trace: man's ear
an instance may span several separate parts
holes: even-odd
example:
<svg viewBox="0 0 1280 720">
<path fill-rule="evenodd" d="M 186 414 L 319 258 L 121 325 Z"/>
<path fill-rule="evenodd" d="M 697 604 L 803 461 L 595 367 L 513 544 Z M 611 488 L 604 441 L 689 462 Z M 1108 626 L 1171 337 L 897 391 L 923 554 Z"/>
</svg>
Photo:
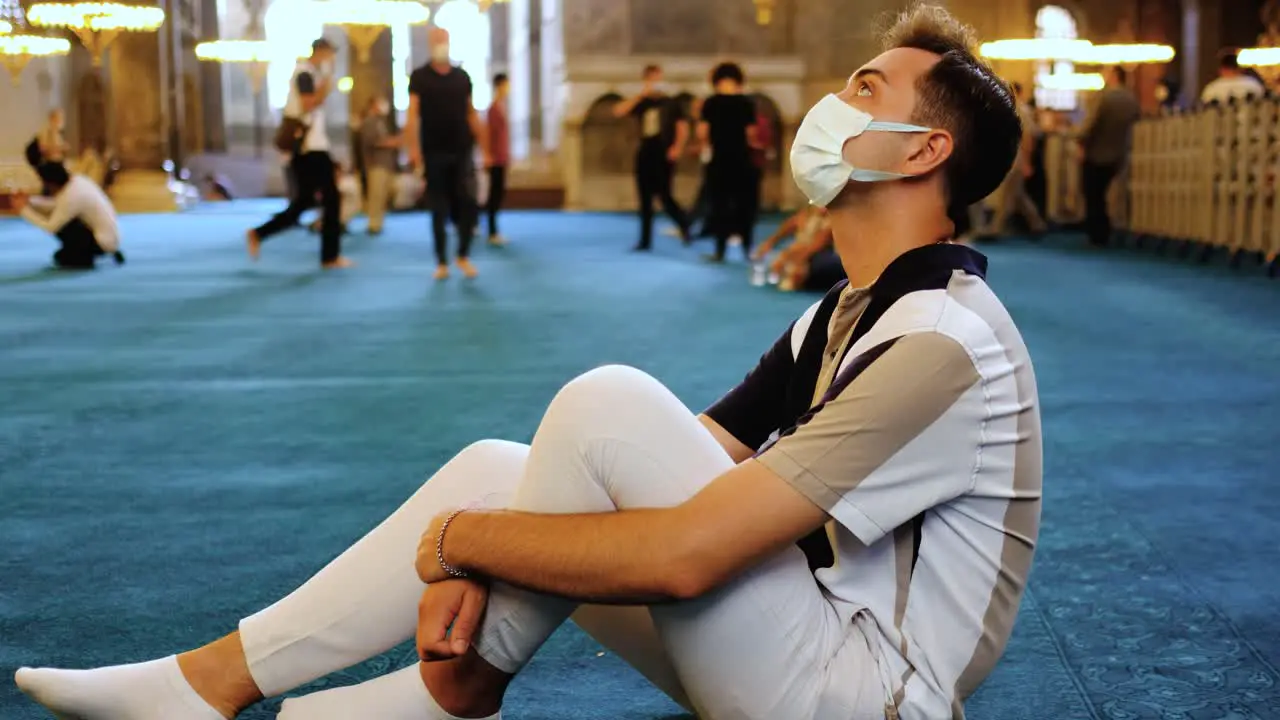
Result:
<svg viewBox="0 0 1280 720">
<path fill-rule="evenodd" d="M 920 176 L 930 173 L 948 160 L 954 151 L 954 140 L 950 133 L 944 130 L 935 129 L 925 133 L 919 133 L 911 144 L 913 150 L 905 164 L 905 173 L 916 176 Z"/>
</svg>

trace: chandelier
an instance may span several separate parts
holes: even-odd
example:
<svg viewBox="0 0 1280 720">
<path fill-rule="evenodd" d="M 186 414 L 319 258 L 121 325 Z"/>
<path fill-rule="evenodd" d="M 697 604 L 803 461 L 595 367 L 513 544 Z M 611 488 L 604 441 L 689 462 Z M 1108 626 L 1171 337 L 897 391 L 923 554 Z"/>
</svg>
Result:
<svg viewBox="0 0 1280 720">
<path fill-rule="evenodd" d="M 31 6 L 27 15 L 32 24 L 43 27 L 64 28 L 73 32 L 92 57 L 94 66 L 100 66 L 103 56 L 113 41 L 123 32 L 155 31 L 165 22 L 165 12 L 158 7 L 134 5 L 112 2 L 73 3 L 39 2 Z"/>
<path fill-rule="evenodd" d="M 278 50 L 273 50 L 270 43 L 260 40 L 219 40 L 199 43 L 194 49 L 198 60 L 241 65 L 245 68 L 255 94 L 261 92 L 267 73 L 269 63 L 274 59 L 278 59 L 281 54 Z"/>
<path fill-rule="evenodd" d="M 386 28 L 393 26 L 423 24 L 430 18 L 430 9 L 415 0 L 327 0 L 315 4 L 325 23 L 342 26 L 361 63 L 369 62 L 373 44 Z"/>
<path fill-rule="evenodd" d="M 1261 14 L 1265 31 L 1258 36 L 1258 47 L 1241 49 L 1238 54 L 1239 65 L 1255 69 L 1269 85 L 1280 78 L 1280 2 L 1270 0 L 1262 7 Z"/>
<path fill-rule="evenodd" d="M 45 37 L 27 32 L 27 24 L 20 5 L 16 0 L 0 0 L 0 63 L 8 70 L 12 84 L 16 87 L 20 84 L 21 74 L 33 59 L 67 54 L 70 50 L 70 43 L 66 39 Z"/>
<path fill-rule="evenodd" d="M 1003 60 L 1069 61 L 1079 64 L 1092 65 L 1124 65 L 1167 62 L 1173 59 L 1175 52 L 1171 46 L 1156 44 L 1110 44 L 1096 45 L 1087 40 L 1037 38 L 1033 39 L 1007 39 L 988 42 L 981 45 L 980 54 L 988 59 Z"/>
</svg>

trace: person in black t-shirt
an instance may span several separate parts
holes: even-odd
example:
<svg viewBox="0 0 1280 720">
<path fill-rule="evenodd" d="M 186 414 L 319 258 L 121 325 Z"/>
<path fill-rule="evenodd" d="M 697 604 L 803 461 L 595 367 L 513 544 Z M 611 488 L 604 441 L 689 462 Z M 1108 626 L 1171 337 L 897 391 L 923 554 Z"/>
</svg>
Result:
<svg viewBox="0 0 1280 720">
<path fill-rule="evenodd" d="M 404 135 L 408 142 L 410 160 L 414 167 L 424 169 L 431 212 L 437 267 L 434 277 L 441 281 L 449 276 L 446 223 L 451 219 L 459 236 L 456 264 L 467 278 L 476 277 L 476 270 L 469 260 L 469 251 L 478 220 L 476 177 L 473 153 L 478 142 L 486 166 L 490 164 L 490 153 L 482 122 L 472 102 L 472 82 L 467 72 L 450 62 L 448 32 L 440 27 L 430 30 L 431 61 L 411 74 L 409 85 L 410 99 Z"/>
<path fill-rule="evenodd" d="M 639 118 L 641 139 L 636 158 L 635 173 L 640 208 L 641 234 L 635 251 L 647 251 L 651 249 L 654 214 L 652 205 L 656 197 L 661 203 L 664 210 L 675 223 L 685 244 L 690 243 L 689 221 L 684 211 L 674 199 L 671 190 L 671 182 L 675 162 L 679 159 L 689 135 L 689 124 L 677 101 L 664 93 L 661 87 L 662 69 L 655 65 L 649 65 L 644 69 L 642 90 L 639 94 L 616 105 L 614 111 L 615 117 L 633 116 Z"/>
<path fill-rule="evenodd" d="M 756 135 L 756 104 L 742 93 L 744 75 L 741 68 L 733 63 L 722 63 L 713 70 L 711 81 L 716 93 L 703 102 L 697 133 L 700 143 L 710 145 L 711 157 L 707 170 L 709 212 L 708 223 L 714 228 L 716 239 L 716 253 L 707 259 L 717 262 L 724 261 L 729 238 L 738 234 L 742 239 L 744 255 L 750 257 L 754 220 L 753 185 L 757 174 L 751 151 L 759 145 Z"/>
</svg>

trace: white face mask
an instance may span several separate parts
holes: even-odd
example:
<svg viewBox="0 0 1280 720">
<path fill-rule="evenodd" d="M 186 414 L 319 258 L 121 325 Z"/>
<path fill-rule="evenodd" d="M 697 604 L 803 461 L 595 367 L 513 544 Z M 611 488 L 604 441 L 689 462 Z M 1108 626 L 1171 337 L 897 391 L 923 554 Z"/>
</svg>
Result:
<svg viewBox="0 0 1280 720">
<path fill-rule="evenodd" d="M 450 58 L 450 46 L 446 43 L 437 43 L 431 47 L 431 57 L 433 61 L 440 62 L 447 62 Z"/>
<path fill-rule="evenodd" d="M 931 128 L 901 123 L 875 121 L 871 115 L 849 105 L 831 93 L 818 102 L 806 115 L 797 131 L 790 155 L 791 169 L 796 183 L 813 204 L 825 207 L 837 197 L 849 181 L 873 182 L 903 179 L 911 176 L 898 173 L 858 168 L 847 163 L 843 156 L 844 143 L 868 130 L 891 132 L 929 132 Z"/>
</svg>

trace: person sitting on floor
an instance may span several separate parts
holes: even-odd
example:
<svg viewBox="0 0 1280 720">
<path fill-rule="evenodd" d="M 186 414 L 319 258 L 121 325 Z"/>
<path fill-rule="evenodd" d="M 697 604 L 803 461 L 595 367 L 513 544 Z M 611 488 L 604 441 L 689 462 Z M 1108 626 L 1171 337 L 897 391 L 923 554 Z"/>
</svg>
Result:
<svg viewBox="0 0 1280 720">
<path fill-rule="evenodd" d="M 23 218 L 40 228 L 56 236 L 62 246 L 53 256 L 54 265 L 61 269 L 94 269 L 97 256 L 111 254 L 117 264 L 123 264 L 125 260 L 119 249 L 120 232 L 115 211 L 109 199 L 99 186 L 83 175 L 71 175 L 62 163 L 45 163 L 36 170 L 52 197 L 29 197 L 21 194 L 15 197 L 15 206 Z"/>
<path fill-rule="evenodd" d="M 779 253 L 770 265 L 770 278 L 777 278 L 778 289 L 787 292 L 799 290 L 825 292 L 846 277 L 839 258 L 833 248 L 832 234 L 826 208 L 809 205 L 784 222 L 774 234 L 752 253 L 753 262 L 762 262 L 777 245 L 788 237 L 794 236 L 794 242 Z"/>
<path fill-rule="evenodd" d="M 235 199 L 235 193 L 232 187 L 230 180 L 223 175 L 219 174 L 207 174 L 204 178 L 204 188 L 203 199 L 208 202 L 223 202 L 230 201 Z"/>
<path fill-rule="evenodd" d="M 985 257 L 955 243 L 947 207 L 972 203 L 998 187 L 1016 158 L 1021 129 L 1010 90 L 975 54 L 973 33 L 938 6 L 908 10 L 884 39 L 887 48 L 808 112 L 791 147 L 793 177 L 812 202 L 830 207 L 832 229 L 850 281 L 835 288 L 788 327 L 742 382 L 699 417 L 655 378 L 627 366 L 600 367 L 570 382 L 554 397 L 529 445 L 493 440 L 475 443 L 450 460 L 396 511 L 294 592 L 240 622 L 238 630 L 198 650 L 149 662 L 84 671 L 22 668 L 15 678 L 21 689 L 57 714 L 88 720 L 223 720 L 267 695 L 281 694 L 416 638 L 420 661 L 359 685 L 329 689 L 284 701 L 280 720 L 498 718 L 508 684 L 568 617 L 573 619 L 698 717 L 719 720 L 917 720 L 962 717 L 964 701 L 993 670 L 1010 636 L 1032 564 L 1041 508 L 1042 442 L 1034 372 L 1019 330 L 985 281 Z M 85 557 L 42 558 L 75 579 Z"/>
</svg>

